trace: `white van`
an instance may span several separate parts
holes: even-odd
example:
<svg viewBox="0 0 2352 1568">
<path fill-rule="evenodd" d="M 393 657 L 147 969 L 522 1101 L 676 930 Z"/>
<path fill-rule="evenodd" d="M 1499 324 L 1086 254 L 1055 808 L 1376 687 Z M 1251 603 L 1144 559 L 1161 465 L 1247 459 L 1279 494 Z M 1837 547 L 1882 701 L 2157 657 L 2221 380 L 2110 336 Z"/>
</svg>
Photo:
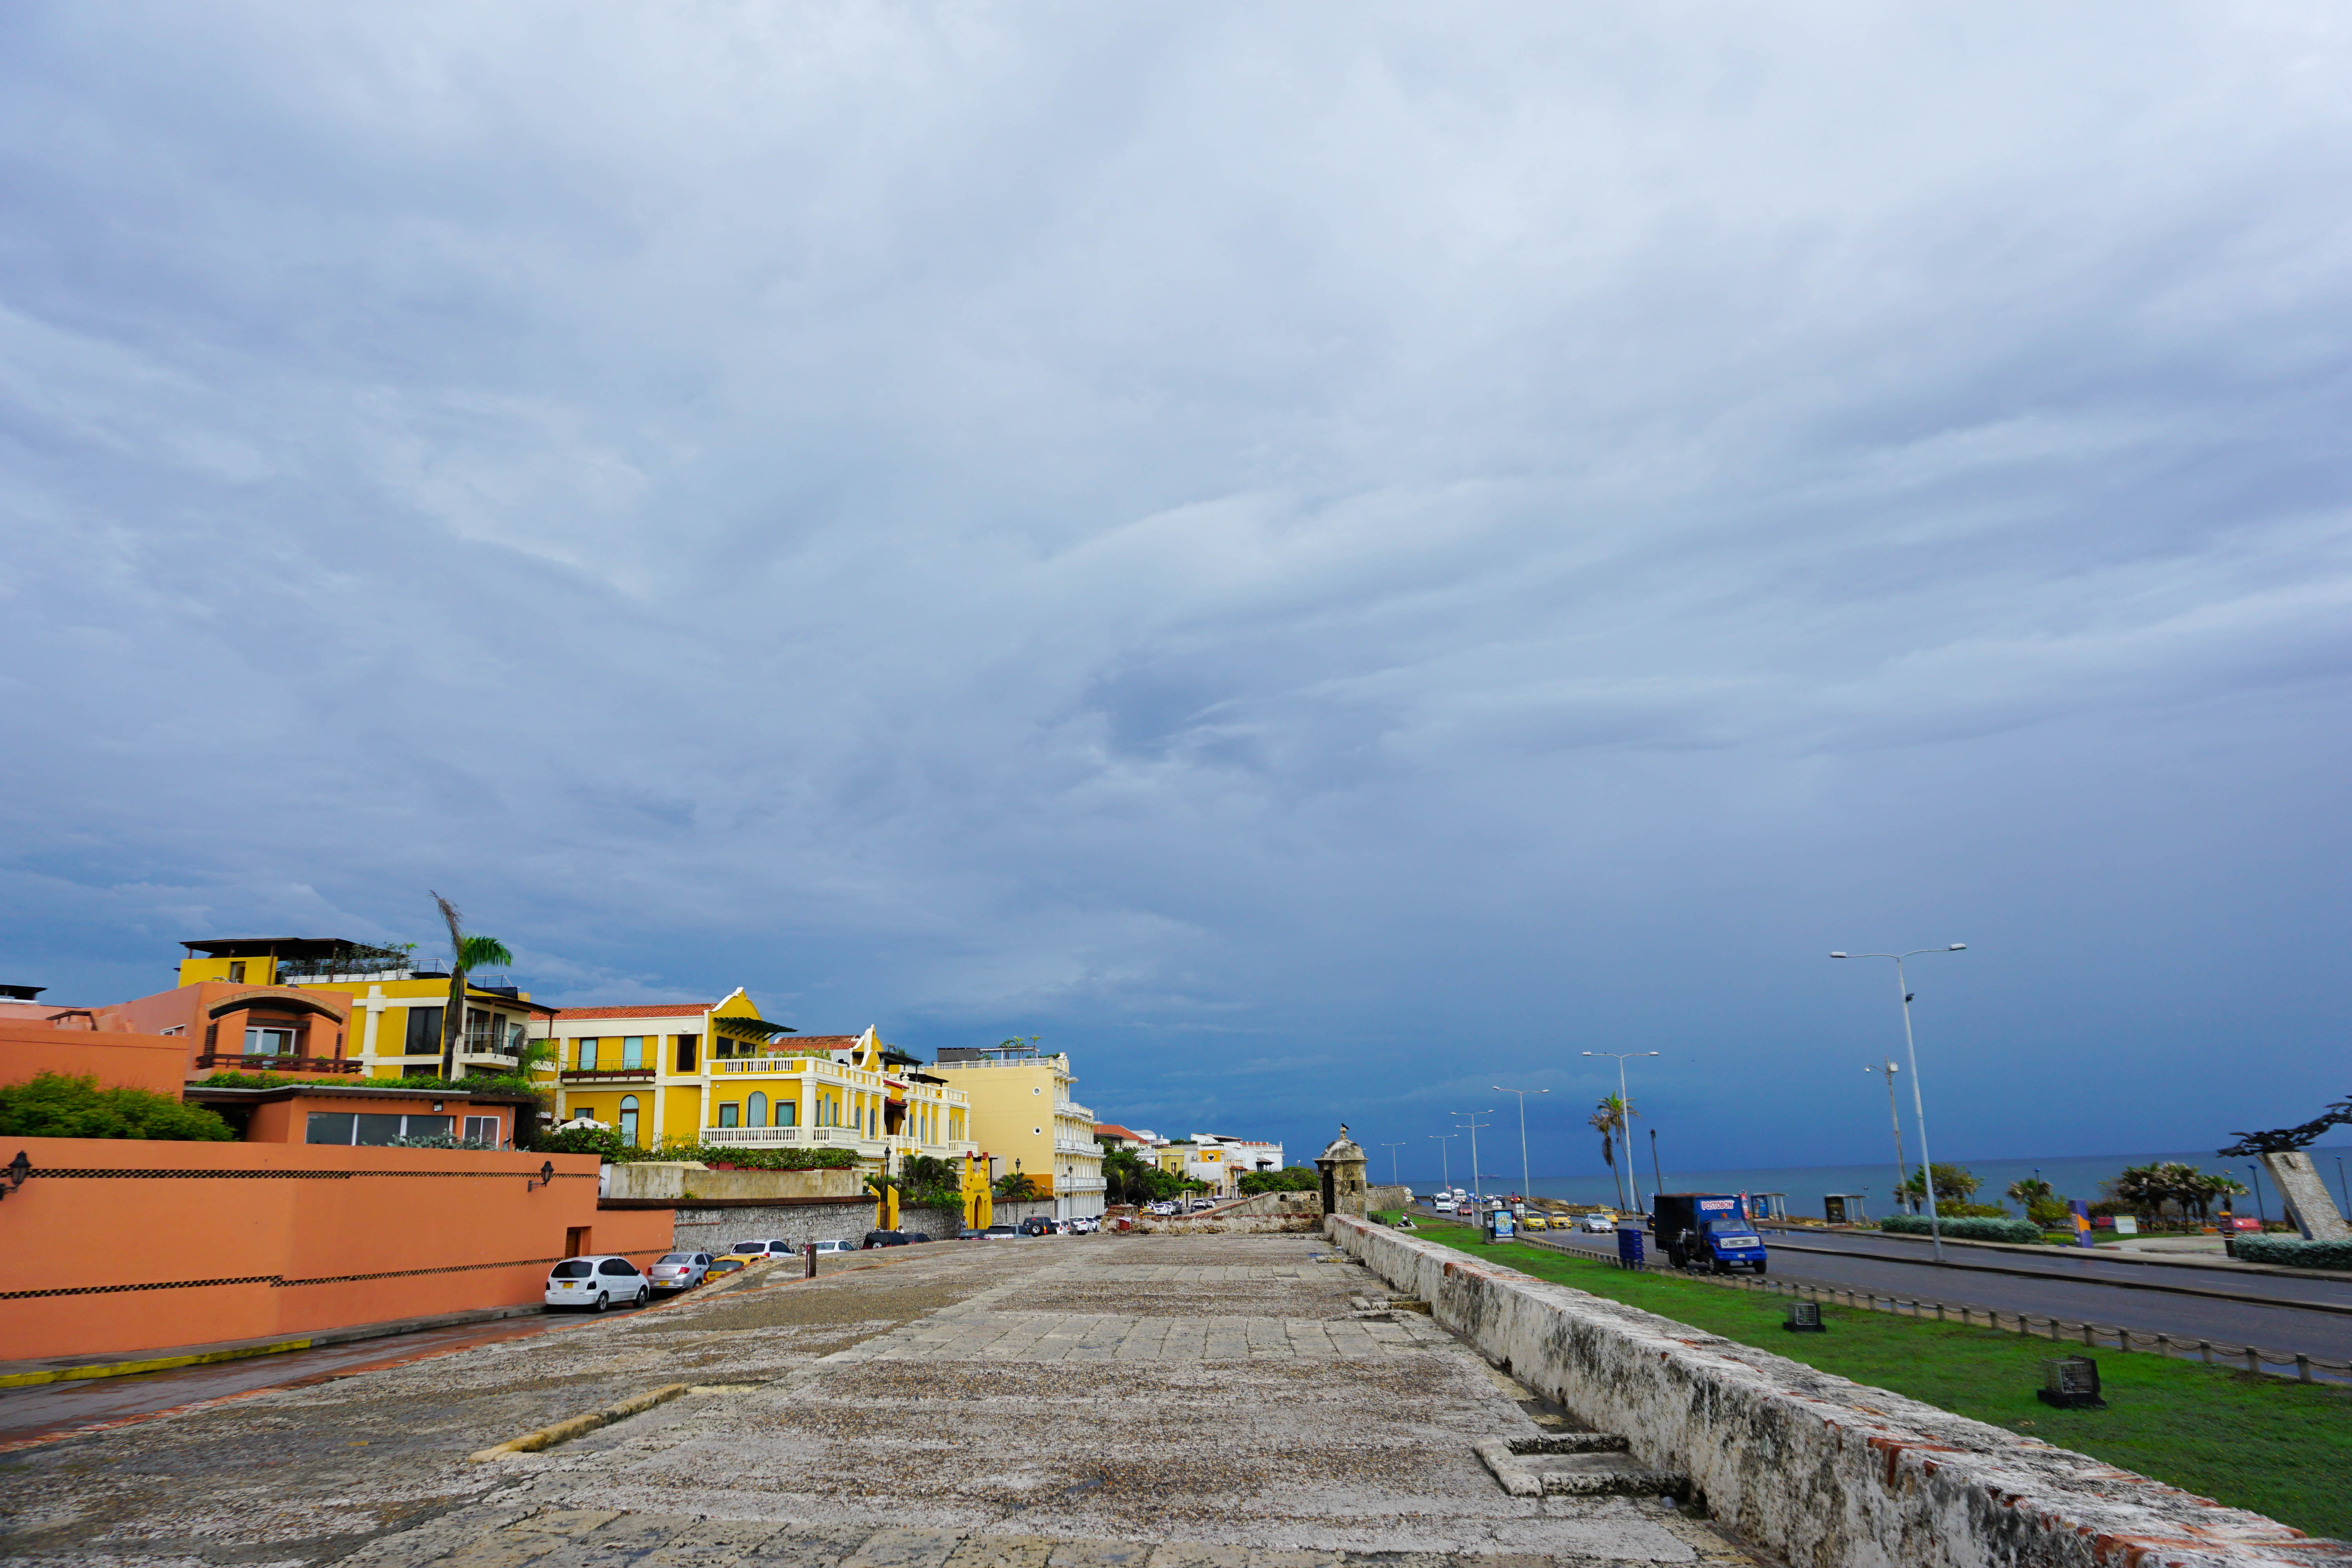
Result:
<svg viewBox="0 0 2352 1568">
<path fill-rule="evenodd" d="M 1433 1200 L 1433 1207 L 1435 1213 L 1451 1214 L 1455 1212 L 1455 1205 L 1451 1195 L 1440 1194 Z"/>
</svg>

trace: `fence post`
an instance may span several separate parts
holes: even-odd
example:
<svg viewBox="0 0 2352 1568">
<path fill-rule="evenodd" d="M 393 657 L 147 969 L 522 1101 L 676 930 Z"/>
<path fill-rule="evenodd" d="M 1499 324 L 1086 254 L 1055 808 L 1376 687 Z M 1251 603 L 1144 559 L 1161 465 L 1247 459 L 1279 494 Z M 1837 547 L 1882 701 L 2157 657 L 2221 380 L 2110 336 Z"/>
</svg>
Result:
<svg viewBox="0 0 2352 1568">
<path fill-rule="evenodd" d="M 2199 1347 L 2202 1361 L 2206 1364 L 2210 1365 L 2213 1362 L 2213 1351 L 2210 1341 L 2199 1340 Z"/>
<path fill-rule="evenodd" d="M 2245 1370 L 2251 1373 L 2259 1374 L 2262 1369 L 2262 1359 L 2255 1348 L 2249 1344 L 2244 1351 Z"/>
<path fill-rule="evenodd" d="M 2294 1358 L 2297 1381 L 2307 1384 L 2313 1381 L 2311 1376 L 2310 1359 L 2307 1354 L 2298 1353 Z"/>
</svg>

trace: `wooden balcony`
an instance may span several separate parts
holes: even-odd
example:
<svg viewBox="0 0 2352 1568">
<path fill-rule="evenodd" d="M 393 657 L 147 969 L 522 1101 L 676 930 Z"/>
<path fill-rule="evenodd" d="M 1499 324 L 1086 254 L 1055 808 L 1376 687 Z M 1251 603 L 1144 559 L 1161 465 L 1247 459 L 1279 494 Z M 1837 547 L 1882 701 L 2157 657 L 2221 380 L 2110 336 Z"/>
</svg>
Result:
<svg viewBox="0 0 2352 1568">
<path fill-rule="evenodd" d="M 206 1052 L 196 1057 L 194 1064 L 198 1069 L 219 1069 L 289 1074 L 358 1074 L 362 1068 L 358 1059 L 295 1056 L 253 1055 Z"/>
</svg>

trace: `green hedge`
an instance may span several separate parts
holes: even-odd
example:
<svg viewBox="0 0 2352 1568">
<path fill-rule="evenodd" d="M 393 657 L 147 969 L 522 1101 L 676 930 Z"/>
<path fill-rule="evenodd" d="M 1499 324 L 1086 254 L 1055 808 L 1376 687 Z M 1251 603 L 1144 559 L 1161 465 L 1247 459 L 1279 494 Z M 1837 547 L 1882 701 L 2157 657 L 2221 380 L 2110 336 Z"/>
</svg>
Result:
<svg viewBox="0 0 2352 1568">
<path fill-rule="evenodd" d="M 2235 1241 L 2235 1256 L 2242 1260 L 2269 1264 L 2327 1269 L 2352 1269 L 2352 1241 L 2317 1241 L 2289 1237 L 2247 1236 Z"/>
<path fill-rule="evenodd" d="M 787 1171 L 854 1168 L 859 1162 L 855 1151 L 840 1148 L 780 1148 L 709 1144 L 689 1142 L 671 1142 L 656 1148 L 624 1146 L 617 1130 L 607 1128 L 580 1128 L 541 1131 L 531 1152 L 596 1153 L 606 1163 L 675 1162 L 743 1169 Z"/>
<path fill-rule="evenodd" d="M 100 1089 L 95 1078 L 50 1073 L 38 1074 L 26 1082 L 0 1088 L 0 1136 L 191 1141 L 231 1141 L 234 1135 L 226 1121 L 207 1109 L 188 1105 L 173 1095 L 130 1088 Z"/>
<path fill-rule="evenodd" d="M 1957 1239 L 2026 1244 L 2042 1242 L 2042 1230 L 2030 1220 L 1976 1217 L 1938 1218 L 1941 1235 Z M 1881 1221 L 1879 1228 L 1885 1232 L 1912 1235 L 1929 1235 L 1930 1224 L 1925 1215 L 1895 1215 Z"/>
</svg>

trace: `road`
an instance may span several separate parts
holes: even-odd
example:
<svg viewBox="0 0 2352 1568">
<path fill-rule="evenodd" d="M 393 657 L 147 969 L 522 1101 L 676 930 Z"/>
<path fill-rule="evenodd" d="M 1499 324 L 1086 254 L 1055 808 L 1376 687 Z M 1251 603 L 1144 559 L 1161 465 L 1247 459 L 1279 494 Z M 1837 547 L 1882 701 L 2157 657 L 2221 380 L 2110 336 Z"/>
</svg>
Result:
<svg viewBox="0 0 2352 1568">
<path fill-rule="evenodd" d="M 76 1380 L 0 1390 L 0 1453 L 56 1435 L 117 1425 L 149 1415 L 272 1389 L 308 1386 L 369 1370 L 395 1366 L 476 1345 L 535 1335 L 563 1325 L 565 1321 L 527 1316 L 128 1376 Z"/>
<path fill-rule="evenodd" d="M 1948 1247 L 1948 1262 L 1937 1266 L 1923 1247 L 1893 1239 L 1809 1231 L 1766 1234 L 1774 1278 L 1912 1299 L 2129 1328 L 2138 1332 L 2305 1355 L 2339 1363 L 2352 1361 L 2352 1284 L 2234 1271 L 2127 1263 L 2053 1251 L 2050 1257 Z M 1532 1233 L 1526 1239 L 1599 1257 L 1615 1257 L 1614 1238 L 1584 1233 Z M 2208 1291 L 2240 1299 L 2221 1300 L 2190 1291 Z"/>
</svg>

